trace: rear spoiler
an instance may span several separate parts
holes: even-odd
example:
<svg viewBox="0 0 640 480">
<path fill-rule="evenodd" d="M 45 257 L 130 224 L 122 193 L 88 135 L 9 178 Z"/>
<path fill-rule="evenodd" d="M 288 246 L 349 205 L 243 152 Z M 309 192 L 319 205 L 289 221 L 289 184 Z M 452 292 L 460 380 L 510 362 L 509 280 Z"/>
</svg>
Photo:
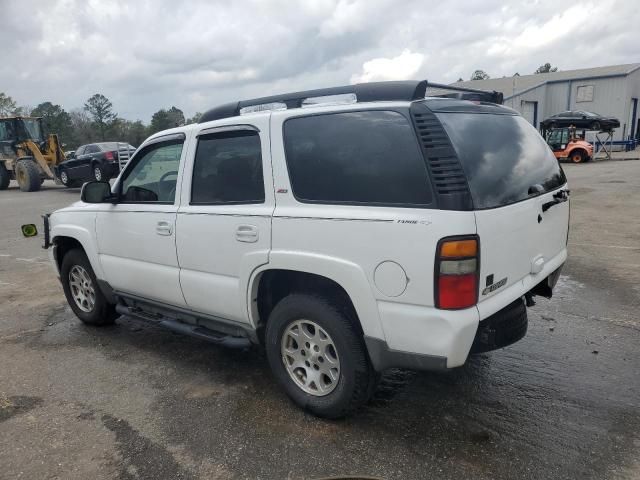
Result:
<svg viewBox="0 0 640 480">
<path fill-rule="evenodd" d="M 502 92 L 494 91 L 488 91 L 452 85 L 438 84 L 429 82 L 427 87 L 442 90 L 448 91 L 451 93 L 437 93 L 429 96 L 444 98 L 453 98 L 457 99 L 481 102 L 488 102 L 498 104 L 503 104 L 504 97 Z"/>
</svg>

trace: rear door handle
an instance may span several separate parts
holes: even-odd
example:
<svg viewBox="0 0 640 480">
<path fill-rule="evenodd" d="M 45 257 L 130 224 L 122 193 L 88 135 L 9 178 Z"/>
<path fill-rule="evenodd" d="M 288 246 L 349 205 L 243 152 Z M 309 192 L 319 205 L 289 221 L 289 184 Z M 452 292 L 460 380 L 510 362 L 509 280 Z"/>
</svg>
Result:
<svg viewBox="0 0 640 480">
<path fill-rule="evenodd" d="M 172 225 L 168 222 L 164 221 L 158 221 L 156 227 L 156 231 L 158 235 L 167 236 L 168 236 L 172 235 L 172 231 L 173 231 Z"/>
<path fill-rule="evenodd" d="M 254 243 L 258 241 L 259 237 L 259 232 L 257 227 L 253 225 L 239 225 L 236 230 L 236 239 L 241 242 Z"/>
</svg>

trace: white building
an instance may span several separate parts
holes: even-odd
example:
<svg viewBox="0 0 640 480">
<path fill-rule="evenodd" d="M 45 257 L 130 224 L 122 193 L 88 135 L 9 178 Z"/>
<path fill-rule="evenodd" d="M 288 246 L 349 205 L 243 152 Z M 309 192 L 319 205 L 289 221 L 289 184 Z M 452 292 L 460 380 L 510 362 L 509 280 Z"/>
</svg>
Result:
<svg viewBox="0 0 640 480">
<path fill-rule="evenodd" d="M 638 103 L 640 96 L 640 62 L 635 64 L 617 65 L 549 73 L 460 82 L 455 84 L 485 90 L 495 90 L 503 93 L 505 105 L 517 110 L 538 129 L 540 122 L 552 115 L 567 110 L 584 110 L 618 118 L 621 126 L 614 131 L 614 140 L 625 140 L 631 137 L 640 138 L 640 109 Z"/>
</svg>

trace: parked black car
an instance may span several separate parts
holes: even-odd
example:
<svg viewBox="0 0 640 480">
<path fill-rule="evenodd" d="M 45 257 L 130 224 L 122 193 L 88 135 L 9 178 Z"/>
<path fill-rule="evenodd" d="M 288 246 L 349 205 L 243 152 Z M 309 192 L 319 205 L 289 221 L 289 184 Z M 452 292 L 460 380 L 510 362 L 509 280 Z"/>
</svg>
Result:
<svg viewBox="0 0 640 480">
<path fill-rule="evenodd" d="M 620 126 L 619 120 L 612 117 L 607 117 L 593 112 L 583 111 L 565 111 L 554 115 L 541 122 L 541 127 L 545 130 L 553 128 L 560 128 L 574 126 L 579 129 L 586 129 L 600 131 L 609 131 Z"/>
<path fill-rule="evenodd" d="M 128 154 L 130 158 L 135 151 L 135 147 L 125 143 L 111 142 L 101 142 L 81 146 L 75 151 L 73 156 L 60 164 L 57 168 L 57 176 L 64 185 L 68 187 L 73 187 L 78 186 L 87 181 L 93 180 L 100 181 L 106 181 L 118 175 L 119 171 L 119 156 Z"/>
</svg>

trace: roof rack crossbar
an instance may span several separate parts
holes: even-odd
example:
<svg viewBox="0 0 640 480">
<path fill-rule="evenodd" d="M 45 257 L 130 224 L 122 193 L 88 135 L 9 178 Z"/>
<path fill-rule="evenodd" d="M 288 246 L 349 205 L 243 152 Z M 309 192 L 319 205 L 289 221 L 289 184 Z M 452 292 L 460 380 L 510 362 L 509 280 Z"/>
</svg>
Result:
<svg viewBox="0 0 640 480">
<path fill-rule="evenodd" d="M 286 105 L 287 109 L 302 107 L 304 100 L 310 98 L 350 94 L 355 94 L 357 102 L 390 101 L 412 101 L 425 98 L 427 88 L 430 87 L 485 95 L 490 95 L 499 93 L 446 85 L 431 83 L 425 80 L 419 81 L 395 81 L 366 83 L 289 93 L 233 102 L 216 107 L 204 113 L 197 123 L 202 123 L 240 115 L 241 109 L 253 106 L 282 103 Z M 500 92 L 500 104 L 502 102 Z"/>
</svg>

